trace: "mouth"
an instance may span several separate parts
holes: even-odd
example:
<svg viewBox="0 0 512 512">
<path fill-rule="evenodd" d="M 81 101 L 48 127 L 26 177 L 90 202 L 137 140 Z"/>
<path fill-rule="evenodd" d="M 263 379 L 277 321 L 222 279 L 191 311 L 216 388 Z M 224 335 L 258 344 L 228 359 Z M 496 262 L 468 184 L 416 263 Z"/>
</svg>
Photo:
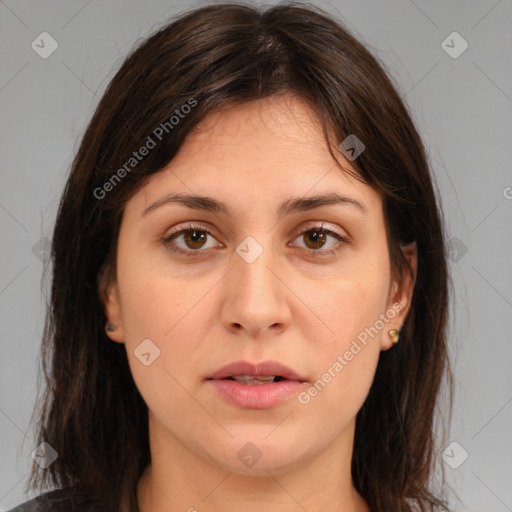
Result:
<svg viewBox="0 0 512 512">
<path fill-rule="evenodd" d="M 227 365 L 222 368 L 206 379 L 221 397 L 230 404 L 239 408 L 250 409 L 270 409 L 289 399 L 303 389 L 307 380 L 296 372 L 276 361 L 268 361 L 257 364 L 244 361 L 239 361 Z"/>
<path fill-rule="evenodd" d="M 235 381 L 242 384 L 253 385 L 269 384 L 275 382 L 280 382 L 286 380 L 302 382 L 307 382 L 306 378 L 278 361 L 264 361 L 260 363 L 254 363 L 246 361 L 236 361 L 226 365 L 215 372 L 206 379 L 209 380 L 222 380 L 226 379 Z"/>
</svg>

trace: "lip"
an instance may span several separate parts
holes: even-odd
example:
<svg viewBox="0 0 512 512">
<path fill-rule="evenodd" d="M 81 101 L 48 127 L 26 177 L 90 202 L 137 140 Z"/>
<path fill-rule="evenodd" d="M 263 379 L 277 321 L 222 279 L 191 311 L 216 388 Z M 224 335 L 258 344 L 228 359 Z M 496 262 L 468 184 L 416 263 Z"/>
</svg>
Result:
<svg viewBox="0 0 512 512">
<path fill-rule="evenodd" d="M 237 361 L 223 367 L 207 378 L 206 382 L 210 385 L 230 404 L 240 408 L 253 409 L 267 409 L 272 408 L 296 394 L 303 388 L 307 380 L 296 372 L 276 361 L 266 361 L 259 363 L 253 363 L 246 361 Z M 284 380 L 267 384 L 253 385 L 246 385 L 227 378 L 236 375 L 271 376 L 281 376 Z"/>
<path fill-rule="evenodd" d="M 279 362 L 270 360 L 257 363 L 252 363 L 248 361 L 235 361 L 221 368 L 211 375 L 207 380 L 218 380 L 233 376 L 240 375 L 267 376 L 280 376 L 289 381 L 307 382 L 307 380 L 296 372 Z"/>
</svg>

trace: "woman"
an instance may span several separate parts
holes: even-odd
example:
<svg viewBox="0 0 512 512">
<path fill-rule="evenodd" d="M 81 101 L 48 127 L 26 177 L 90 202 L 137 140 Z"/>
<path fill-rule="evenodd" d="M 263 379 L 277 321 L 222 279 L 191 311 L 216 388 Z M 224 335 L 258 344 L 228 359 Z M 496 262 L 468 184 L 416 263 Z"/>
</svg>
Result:
<svg viewBox="0 0 512 512">
<path fill-rule="evenodd" d="M 444 378 L 451 393 L 452 381 L 446 341 L 448 282 L 443 224 L 424 147 L 409 113 L 381 63 L 339 23 L 318 8 L 294 3 L 262 9 L 242 4 L 222 4 L 188 11 L 143 42 L 125 61 L 102 98 L 81 142 L 61 201 L 52 242 L 52 297 L 43 342 L 44 369 L 48 386 L 38 411 L 39 439 L 29 489 L 58 488 L 14 510 L 118 510 L 128 511 L 231 510 L 386 512 L 449 510 L 442 487 L 432 488 L 439 449 L 434 432 L 435 411 Z"/>
</svg>

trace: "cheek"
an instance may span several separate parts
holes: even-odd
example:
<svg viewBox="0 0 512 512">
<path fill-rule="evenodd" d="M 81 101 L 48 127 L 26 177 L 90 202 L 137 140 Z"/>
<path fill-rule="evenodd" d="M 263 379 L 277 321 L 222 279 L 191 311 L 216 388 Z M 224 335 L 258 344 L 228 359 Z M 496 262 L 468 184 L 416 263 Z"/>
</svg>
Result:
<svg viewBox="0 0 512 512">
<path fill-rule="evenodd" d="M 180 394 L 180 388 L 173 375 L 181 382 L 183 361 L 187 361 L 187 365 L 194 365 L 197 348 L 195 341 L 203 338 L 197 330 L 201 325 L 197 318 L 198 308 L 194 306 L 205 292 L 202 286 L 194 286 L 181 277 L 169 274 L 162 265 L 156 265 L 141 251 L 137 252 L 137 247 L 125 245 L 121 247 L 118 263 L 118 282 L 121 299 L 121 321 L 126 332 L 125 345 L 133 378 L 146 403 L 168 401 L 170 395 Z"/>
<path fill-rule="evenodd" d="M 186 293 L 176 285 L 170 285 L 162 280 L 144 279 L 139 276 L 131 282 L 134 293 L 124 295 L 130 297 L 123 306 L 123 315 L 127 315 L 127 321 L 129 333 L 126 340 L 126 347 L 134 378 L 153 388 L 149 394 L 159 394 L 160 390 L 167 390 L 161 398 L 168 400 L 168 393 L 179 393 L 180 389 L 172 376 L 182 382 L 187 369 L 196 366 L 201 342 L 205 337 L 202 331 L 206 327 L 198 316 L 201 310 L 200 304 L 194 306 L 203 294 L 198 288 L 192 293 Z M 153 350 L 157 356 L 148 368 L 141 363 L 141 342 L 147 343 L 150 354 Z M 150 339 L 151 343 L 144 341 Z"/>
<path fill-rule="evenodd" d="M 323 319 L 326 326 L 323 330 L 325 334 L 322 338 L 326 344 L 326 350 L 332 358 L 332 350 L 345 351 L 353 339 L 373 326 L 386 309 L 390 275 L 387 257 L 379 258 L 371 255 L 364 258 L 354 258 L 354 262 L 347 271 L 333 278 L 328 284 L 309 296 L 309 303 L 318 316 Z"/>
<path fill-rule="evenodd" d="M 187 387 L 184 374 L 188 368 L 196 366 L 197 350 L 197 340 L 203 339 L 193 332 L 198 324 L 193 306 L 204 292 L 194 287 L 185 287 L 182 279 L 171 279 L 160 271 L 139 265 L 131 268 L 138 268 L 137 272 L 130 271 L 123 274 L 121 266 L 119 274 L 119 283 L 122 300 L 122 316 L 128 332 L 125 339 L 127 355 L 132 376 L 138 390 L 150 410 L 163 415 L 162 420 L 166 417 L 177 417 L 186 407 L 190 407 L 190 397 L 183 387 Z"/>
<path fill-rule="evenodd" d="M 174 331 L 178 328 L 188 312 L 199 299 L 202 286 L 189 280 L 185 277 L 171 272 L 163 256 L 158 253 L 157 257 L 148 250 L 138 249 L 137 244 L 126 244 L 119 249 L 118 274 L 122 315 L 131 343 L 140 338 L 153 337 L 163 342 L 172 337 Z"/>
<path fill-rule="evenodd" d="M 314 337 L 317 349 L 314 353 L 316 374 L 315 384 L 303 394 L 301 403 L 314 408 L 318 407 L 318 414 L 323 410 L 333 410 L 342 416 L 347 415 L 347 419 L 355 415 L 363 403 L 370 389 L 380 354 L 382 334 L 387 324 L 380 318 L 386 314 L 387 296 L 390 276 L 387 258 L 368 257 L 359 261 L 351 267 L 350 275 L 346 277 L 342 276 L 332 280 L 329 287 L 324 287 L 317 297 L 314 307 L 330 330 L 324 330 L 327 335 Z"/>
<path fill-rule="evenodd" d="M 306 390 L 298 396 L 299 402 L 299 413 L 310 419 L 316 429 L 321 430 L 321 436 L 326 440 L 332 439 L 339 435 L 342 430 L 353 421 L 366 399 L 373 381 L 374 371 L 378 361 L 378 353 L 374 350 L 362 349 L 359 353 L 354 355 L 352 360 L 342 362 L 334 359 L 324 373 Z"/>
<path fill-rule="evenodd" d="M 329 311 L 325 311 L 330 321 L 330 326 L 335 333 L 329 337 L 317 338 L 316 349 L 314 353 L 314 366 L 317 371 L 314 382 L 299 398 L 299 402 L 310 409 L 309 413 L 325 422 L 325 428 L 335 430 L 350 421 L 357 413 L 363 404 L 370 390 L 379 358 L 381 348 L 380 344 L 384 323 L 379 320 L 381 314 L 385 312 L 387 284 L 377 286 L 373 280 L 352 280 L 339 284 L 330 299 Z M 333 412 L 326 416 L 325 411 Z"/>
</svg>

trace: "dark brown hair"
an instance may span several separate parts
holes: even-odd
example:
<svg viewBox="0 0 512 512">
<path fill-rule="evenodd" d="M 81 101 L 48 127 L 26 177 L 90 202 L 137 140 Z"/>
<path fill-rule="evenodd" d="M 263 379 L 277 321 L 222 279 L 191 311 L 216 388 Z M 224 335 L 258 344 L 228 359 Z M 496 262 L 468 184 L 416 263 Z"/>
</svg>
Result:
<svg viewBox="0 0 512 512">
<path fill-rule="evenodd" d="M 106 90 L 82 139 L 61 199 L 51 247 L 52 281 L 51 296 L 41 350 L 46 389 L 37 409 L 37 443 L 47 442 L 59 453 L 56 461 L 44 471 L 34 461 L 28 488 L 60 487 L 78 503 L 83 496 L 107 510 L 119 510 L 123 496 L 129 496 L 132 511 L 136 511 L 136 482 L 150 461 L 147 408 L 132 379 L 124 345 L 111 342 L 104 332 L 106 319 L 97 284 L 101 271 L 115 272 L 117 237 L 125 203 L 152 176 L 172 161 L 188 133 L 209 114 L 242 103 L 279 94 L 293 94 L 303 99 L 319 117 L 333 157 L 339 158 L 338 144 L 352 133 L 367 147 L 353 163 L 358 172 L 353 175 L 382 194 L 392 268 L 397 274 L 407 267 L 399 245 L 417 241 L 418 269 L 411 308 L 400 333 L 400 341 L 393 349 L 381 353 L 373 384 L 357 418 L 352 465 L 353 484 L 374 512 L 392 512 L 448 510 L 443 466 L 441 482 L 435 483 L 439 448 L 436 441 L 437 412 L 443 381 L 448 385 L 448 414 L 451 422 L 453 385 L 446 340 L 450 280 L 447 269 L 442 211 L 434 189 L 426 150 L 389 71 L 345 27 L 326 12 L 309 4 L 288 3 L 265 8 L 239 4 L 218 4 L 187 11 L 146 39 L 128 56 Z M 163 122 L 167 128 L 154 148 L 142 160 L 119 171 Z M 178 124 L 170 120 L 172 115 L 180 116 Z"/>
</svg>

